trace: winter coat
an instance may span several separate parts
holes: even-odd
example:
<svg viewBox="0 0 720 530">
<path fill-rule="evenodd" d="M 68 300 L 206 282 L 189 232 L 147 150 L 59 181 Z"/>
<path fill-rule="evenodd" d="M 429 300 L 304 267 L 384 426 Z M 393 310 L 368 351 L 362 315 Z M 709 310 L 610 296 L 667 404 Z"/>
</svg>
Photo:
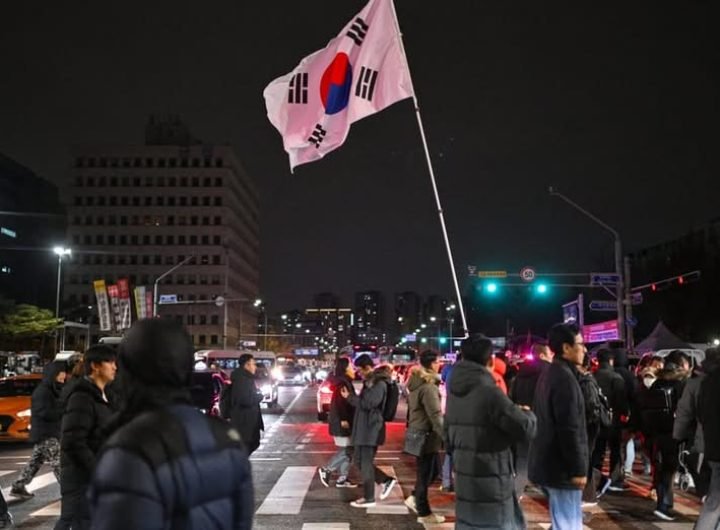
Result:
<svg viewBox="0 0 720 530">
<path fill-rule="evenodd" d="M 350 395 L 355 395 L 355 390 L 351 380 L 346 376 L 331 375 L 327 380 L 332 385 L 333 393 L 331 400 L 328 417 L 329 435 L 337 437 L 349 437 L 352 432 L 352 426 L 355 412 L 354 408 L 347 399 L 342 397 L 339 391 L 343 388 L 347 388 Z M 350 428 L 343 428 L 341 425 L 342 420 L 348 422 Z"/>
<path fill-rule="evenodd" d="M 540 360 L 534 361 L 527 361 L 521 364 L 517 375 L 513 381 L 510 389 L 509 396 L 516 404 L 528 406 L 532 407 L 537 383 L 541 373 L 549 368 L 550 363 Z"/>
<path fill-rule="evenodd" d="M 253 374 L 241 367 L 235 369 L 231 375 L 231 389 L 230 418 L 232 425 L 237 429 L 250 454 L 260 446 L 260 431 L 265 430 L 260 405 L 263 396 L 258 392 Z"/>
<path fill-rule="evenodd" d="M 96 457 L 106 437 L 105 428 L 109 421 L 113 411 L 110 404 L 103 399 L 103 392 L 88 378 L 83 378 L 78 380 L 69 396 L 61 424 L 61 437 L 60 441 L 61 449 L 61 490 L 63 494 L 80 490 L 89 485 L 96 462 Z"/>
<path fill-rule="evenodd" d="M 621 376 L 625 385 L 625 395 L 627 406 L 629 413 L 629 422 L 623 427 L 632 428 L 637 428 L 640 423 L 639 396 L 640 388 L 640 384 L 636 376 L 632 373 L 628 367 L 629 363 L 626 349 L 621 348 L 611 349 L 614 360 L 614 371 Z"/>
<path fill-rule="evenodd" d="M 92 528 L 107 530 L 177 528 L 250 529 L 254 510 L 252 480 L 247 452 L 236 430 L 225 421 L 205 415 L 185 404 L 186 413 L 198 416 L 191 422 L 179 418 L 166 408 L 145 412 L 118 430 L 103 447 L 89 492 L 92 516 Z M 188 427 L 199 434 L 202 444 L 191 444 L 187 432 Z M 200 432 L 199 425 L 207 428 Z"/>
<path fill-rule="evenodd" d="M 613 412 L 613 426 L 621 426 L 621 419 L 623 416 L 627 417 L 629 412 L 627 394 L 624 380 L 621 375 L 615 372 L 613 368 L 608 364 L 603 363 L 595 373 L 594 376 L 601 390 L 608 400 L 608 403 Z"/>
<path fill-rule="evenodd" d="M 439 375 L 422 367 L 414 367 L 408 383 L 409 394 L 408 399 L 408 429 L 429 433 L 423 448 L 425 454 L 438 452 L 442 447 L 443 430 L 442 422 L 441 399 L 439 389 Z"/>
<path fill-rule="evenodd" d="M 364 380 L 362 390 L 359 396 L 351 395 L 349 399 L 350 404 L 355 407 L 355 413 L 352 431 L 351 440 L 352 446 L 380 446 L 384 444 L 386 435 L 385 423 L 382 413 L 387 393 L 387 386 L 391 381 L 391 368 L 385 365 L 380 365 Z"/>
<path fill-rule="evenodd" d="M 502 360 L 498 358 L 494 358 L 494 365 L 492 374 L 496 384 L 503 392 L 506 396 L 508 392 L 506 381 L 505 383 L 505 376 L 507 371 L 507 367 L 506 363 Z"/>
<path fill-rule="evenodd" d="M 589 455 L 584 400 L 578 381 L 579 375 L 576 367 L 564 359 L 557 356 L 548 370 L 540 376 L 536 390 L 534 409 L 538 423 L 538 432 L 530 447 L 528 468 L 530 481 L 542 486 L 563 489 L 575 489 L 570 478 L 586 476 L 589 468 Z"/>
<path fill-rule="evenodd" d="M 698 405 L 700 390 L 704 375 L 701 374 L 696 377 L 689 379 L 685 385 L 684 389 L 677 406 L 673 428 L 673 439 L 680 441 L 690 440 L 692 449 L 697 453 L 704 453 L 704 440 L 702 428 L 698 421 Z"/>
<path fill-rule="evenodd" d="M 720 463 L 720 367 L 708 372 L 701 383 L 698 401 L 698 418 L 701 424 L 704 437 L 705 453 L 705 457 L 708 461 Z"/>
<path fill-rule="evenodd" d="M 58 374 L 66 370 L 65 362 L 51 362 L 44 368 L 42 381 L 33 392 L 31 400 L 31 419 L 30 442 L 37 444 L 49 438 L 60 439 L 60 433 L 63 408 L 60 401 L 60 395 L 63 385 L 55 380 Z"/>
<path fill-rule="evenodd" d="M 602 391 L 596 379 L 593 374 L 589 373 L 579 373 L 578 381 L 583 395 L 583 399 L 585 406 L 585 415 L 589 454 L 592 454 L 597 437 L 602 427 L 599 412 L 596 408 L 601 406 L 601 399 L 600 395 Z"/>
<path fill-rule="evenodd" d="M 456 529 L 489 528 L 515 529 L 525 527 L 525 521 L 517 499 L 514 483 L 514 473 L 511 446 L 530 440 L 536 433 L 536 420 L 533 413 L 524 411 L 514 404 L 496 385 L 492 375 L 484 366 L 462 359 L 455 367 L 449 384 L 444 429 L 447 450 L 452 453 L 456 473 Z"/>
</svg>

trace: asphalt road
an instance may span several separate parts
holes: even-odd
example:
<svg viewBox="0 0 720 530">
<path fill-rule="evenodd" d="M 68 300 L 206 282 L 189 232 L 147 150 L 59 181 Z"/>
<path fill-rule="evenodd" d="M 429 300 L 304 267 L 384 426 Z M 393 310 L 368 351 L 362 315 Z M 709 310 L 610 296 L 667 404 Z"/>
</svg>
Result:
<svg viewBox="0 0 720 530">
<path fill-rule="evenodd" d="M 252 456 L 255 491 L 255 528 L 261 530 L 279 529 L 286 530 L 422 529 L 402 503 L 403 496 L 409 495 L 413 487 L 415 470 L 413 459 L 401 453 L 404 425 L 401 421 L 388 425 L 388 443 L 378 451 L 377 463 L 399 478 L 399 484 L 387 500 L 378 503 L 377 508 L 359 509 L 350 507 L 349 502 L 362 495 L 358 489 L 325 488 L 318 479 L 317 468 L 325 463 L 336 450 L 324 424 L 317 421 L 315 403 L 315 387 L 280 387 L 279 410 L 263 412 L 266 430 L 262 445 Z M 676 508 L 683 517 L 672 523 L 659 523 L 653 515 L 654 503 L 646 498 L 649 486 L 647 477 L 633 477 L 629 480 L 630 488 L 627 492 L 606 495 L 597 507 L 590 509 L 586 529 L 691 529 L 700 506 L 693 496 L 676 494 Z M 30 455 L 31 447 L 25 444 L 7 444 L 0 446 L 0 481 L 16 522 L 16 528 L 31 529 L 51 529 L 59 513 L 59 488 L 50 470 L 43 468 L 28 489 L 35 491 L 35 497 L 24 502 L 7 496 L 9 487 Z M 547 505 L 540 493 L 527 495 L 521 503 L 531 530 L 549 528 Z M 454 528 L 454 495 L 440 492 L 437 484 L 432 487 L 430 502 L 436 512 L 447 516 L 448 522 L 428 528 Z M 402 400 L 397 418 L 404 418 L 405 408 Z"/>
</svg>

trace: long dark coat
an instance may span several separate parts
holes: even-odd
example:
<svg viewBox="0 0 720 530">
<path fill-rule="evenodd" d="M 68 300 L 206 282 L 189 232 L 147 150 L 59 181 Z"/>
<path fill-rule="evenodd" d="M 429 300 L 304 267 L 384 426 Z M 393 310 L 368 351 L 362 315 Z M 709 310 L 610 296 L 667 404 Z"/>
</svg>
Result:
<svg viewBox="0 0 720 530">
<path fill-rule="evenodd" d="M 241 367 L 234 370 L 231 375 L 231 394 L 230 417 L 231 423 L 239 432 L 250 454 L 260 446 L 260 432 L 264 427 L 260 405 L 263 396 L 258 393 L 254 377 L 250 372 Z"/>
</svg>

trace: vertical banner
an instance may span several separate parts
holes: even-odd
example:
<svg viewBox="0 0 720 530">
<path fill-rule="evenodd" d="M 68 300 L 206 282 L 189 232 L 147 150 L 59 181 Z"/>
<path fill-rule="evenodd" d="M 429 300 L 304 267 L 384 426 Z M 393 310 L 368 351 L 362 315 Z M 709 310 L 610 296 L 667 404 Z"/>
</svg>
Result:
<svg viewBox="0 0 720 530">
<path fill-rule="evenodd" d="M 120 313 L 119 324 L 118 330 L 122 330 L 130 328 L 132 322 L 130 292 L 128 278 L 122 278 L 117 280 L 117 284 L 119 293 L 119 309 Z"/>
<path fill-rule="evenodd" d="M 106 287 L 104 280 L 95 280 L 93 284 L 97 302 L 99 322 L 101 331 L 110 331 L 112 328 L 110 309 Z"/>
<path fill-rule="evenodd" d="M 153 310 L 153 291 L 148 289 L 145 294 L 146 312 L 148 318 L 150 318 L 154 315 Z"/>
<path fill-rule="evenodd" d="M 119 293 L 119 289 L 117 285 L 108 285 L 107 288 L 108 295 L 110 299 L 110 305 L 113 318 L 112 320 L 114 329 L 119 330 L 120 328 L 120 314 Z"/>
<path fill-rule="evenodd" d="M 139 320 L 147 317 L 146 310 L 146 288 L 143 286 L 139 286 L 134 288 L 134 293 L 137 317 Z"/>
</svg>

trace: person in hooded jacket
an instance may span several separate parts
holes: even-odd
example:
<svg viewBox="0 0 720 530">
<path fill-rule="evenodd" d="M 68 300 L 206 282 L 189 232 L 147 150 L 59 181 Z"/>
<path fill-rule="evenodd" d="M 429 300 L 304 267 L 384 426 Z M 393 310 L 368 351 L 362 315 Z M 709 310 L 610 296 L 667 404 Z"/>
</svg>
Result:
<svg viewBox="0 0 720 530">
<path fill-rule="evenodd" d="M 445 522 L 445 517 L 432 513 L 428 499 L 428 491 L 434 472 L 439 451 L 442 447 L 442 440 L 443 436 L 441 402 L 439 387 L 440 377 L 438 371 L 440 363 L 436 352 L 430 351 L 423 351 L 420 356 L 420 366 L 414 368 L 408 383 L 408 429 L 419 432 L 427 433 L 421 455 L 416 457 L 416 482 L 412 494 L 405 500 L 405 504 L 412 510 L 418 514 L 418 522 L 425 524 L 437 524 Z"/>
<path fill-rule="evenodd" d="M 264 431 L 264 424 L 260 407 L 263 397 L 258 391 L 255 381 L 256 362 L 252 354 L 243 354 L 238 359 L 238 367 L 231 373 L 231 390 L 230 417 L 231 423 L 240 434 L 250 454 L 259 447 L 261 436 L 260 431 Z"/>
<path fill-rule="evenodd" d="M 116 377 L 116 354 L 113 348 L 103 345 L 96 345 L 89 348 L 84 355 L 84 367 L 86 375 L 75 383 L 68 397 L 61 425 L 61 478 L 60 482 L 61 498 L 61 515 L 55 526 L 55 530 L 64 530 L 70 528 L 77 530 L 89 529 L 90 519 L 89 507 L 86 494 L 96 462 L 97 455 L 106 438 L 107 433 L 106 429 L 113 410 L 104 392 L 105 387 Z"/>
<path fill-rule="evenodd" d="M 321 482 L 325 487 L 329 487 L 330 478 L 332 473 L 339 469 L 339 475 L 335 485 L 339 488 L 352 488 L 357 486 L 347 478 L 350 470 L 352 449 L 350 445 L 350 438 L 355 411 L 348 398 L 344 396 L 343 388 L 349 395 L 356 395 L 352 381 L 354 374 L 349 358 L 343 356 L 337 360 L 334 373 L 327 380 L 333 389 L 328 417 L 329 434 L 333 437 L 337 450 L 336 454 L 332 457 L 326 466 L 318 469 Z"/>
<path fill-rule="evenodd" d="M 357 466 L 361 471 L 364 496 L 350 503 L 353 507 L 362 508 L 375 506 L 375 484 L 382 484 L 381 501 L 388 497 L 398 480 L 386 474 L 374 464 L 374 459 L 378 446 L 384 445 L 386 434 L 385 421 L 383 415 L 383 410 L 391 380 L 392 370 L 388 365 L 381 365 L 374 369 L 372 358 L 367 354 L 361 354 L 356 358 L 354 363 L 363 379 L 363 387 L 359 396 L 351 395 L 346 389 L 342 394 L 355 409 L 355 414 L 352 429 L 351 442 L 354 447 L 354 454 Z"/>
<path fill-rule="evenodd" d="M 236 428 L 221 419 L 203 414 L 192 405 L 191 391 L 194 350 L 192 340 L 179 323 L 163 319 L 145 319 L 137 322 L 128 330 L 118 349 L 119 370 L 123 373 L 124 406 L 113 418 L 111 428 L 115 429 L 101 451 L 89 492 L 92 516 L 92 529 L 108 530 L 176 528 L 218 530 L 243 530 L 251 528 L 254 504 L 251 472 L 247 451 Z"/>
<path fill-rule="evenodd" d="M 623 446 L 627 447 L 627 443 L 633 436 L 633 432 L 640 428 L 640 406 L 639 397 L 641 389 L 639 381 L 630 369 L 627 349 L 618 345 L 614 345 L 609 349 L 613 360 L 613 370 L 622 377 L 625 387 L 625 401 L 627 414 L 617 414 L 618 427 L 620 433 L 621 451 Z M 623 491 L 627 489 L 624 483 L 624 476 L 616 472 L 615 476 L 611 477 L 613 482 L 610 487 L 611 491 Z M 622 469 L 624 472 L 626 461 L 631 457 L 634 461 L 634 451 L 628 456 L 626 448 L 624 459 L 621 454 Z"/>
<path fill-rule="evenodd" d="M 709 366 L 703 368 L 706 374 L 701 383 L 697 403 L 697 416 L 702 428 L 704 439 L 705 458 L 711 470 L 711 477 L 708 492 L 694 530 L 717 530 L 720 526 L 720 363 L 714 362 Z"/>
<path fill-rule="evenodd" d="M 66 363 L 61 361 L 54 361 L 45 366 L 42 381 L 33 392 L 31 400 L 31 421 L 30 440 L 34 445 L 30 459 L 11 488 L 11 495 L 27 498 L 35 496 L 26 490 L 26 485 L 30 483 L 41 467 L 45 463 L 51 466 L 59 484 L 60 481 L 60 427 L 62 415 L 62 409 L 60 401 L 60 394 L 66 375 Z"/>
<path fill-rule="evenodd" d="M 536 418 L 527 406 L 522 407 L 513 403 L 497 386 L 492 373 L 494 364 L 491 339 L 479 334 L 473 334 L 461 343 L 462 361 L 456 364 L 449 384 L 446 411 L 443 428 L 446 447 L 452 452 L 456 471 L 456 529 L 461 530 L 478 528 L 518 529 L 527 526 L 514 488 L 512 446 L 520 442 L 526 442 L 534 437 L 536 430 Z"/>
</svg>

